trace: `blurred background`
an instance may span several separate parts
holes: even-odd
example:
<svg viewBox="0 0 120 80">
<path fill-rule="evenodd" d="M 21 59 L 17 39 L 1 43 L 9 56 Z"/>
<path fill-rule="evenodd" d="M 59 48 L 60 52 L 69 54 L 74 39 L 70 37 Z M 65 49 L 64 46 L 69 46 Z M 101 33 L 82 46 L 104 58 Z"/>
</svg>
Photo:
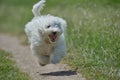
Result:
<svg viewBox="0 0 120 80">
<path fill-rule="evenodd" d="M 61 17 L 65 19 L 66 19 L 68 25 L 67 28 L 66 40 L 67 44 L 67 55 L 62 62 L 70 65 L 72 69 L 76 69 L 77 67 L 77 71 L 81 73 L 89 80 L 119 80 L 120 78 L 120 0 L 46 0 L 46 5 L 42 12 L 42 15 L 49 14 L 47 13 L 57 16 Z M 27 41 L 24 30 L 25 24 L 33 18 L 32 12 L 31 11 L 33 4 L 34 4 L 40 0 L 0 0 L 0 33 L 4 34 L 3 33 L 12 35 L 17 36 L 21 36 L 23 39 L 23 43 L 26 45 Z"/>
</svg>

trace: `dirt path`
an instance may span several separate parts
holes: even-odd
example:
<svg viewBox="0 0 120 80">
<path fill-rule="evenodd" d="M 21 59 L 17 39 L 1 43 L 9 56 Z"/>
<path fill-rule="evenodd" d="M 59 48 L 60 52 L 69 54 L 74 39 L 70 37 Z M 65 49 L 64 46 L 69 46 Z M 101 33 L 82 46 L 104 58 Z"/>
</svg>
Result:
<svg viewBox="0 0 120 80">
<path fill-rule="evenodd" d="M 30 75 L 31 79 L 32 80 L 87 80 L 84 78 L 82 78 L 82 75 L 77 73 L 74 71 L 70 71 L 67 69 L 67 65 L 65 64 L 58 64 L 56 65 L 50 64 L 44 67 L 39 66 L 39 65 L 36 60 L 36 58 L 32 55 L 28 46 L 24 46 L 20 45 L 20 40 L 17 38 L 12 36 L 0 34 L 0 49 L 4 49 L 5 50 L 13 53 L 13 56 L 18 66 L 22 71 L 26 72 Z"/>
</svg>

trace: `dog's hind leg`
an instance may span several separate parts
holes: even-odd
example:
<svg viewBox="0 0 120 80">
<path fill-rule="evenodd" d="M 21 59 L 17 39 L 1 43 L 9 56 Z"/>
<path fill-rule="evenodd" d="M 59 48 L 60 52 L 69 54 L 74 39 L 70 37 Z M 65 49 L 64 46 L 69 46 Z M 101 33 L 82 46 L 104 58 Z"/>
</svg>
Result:
<svg viewBox="0 0 120 80">
<path fill-rule="evenodd" d="M 40 1 L 34 5 L 32 11 L 35 17 L 40 16 L 40 12 L 43 7 L 45 4 L 43 4 L 47 1 L 46 0 L 42 0 Z"/>
</svg>

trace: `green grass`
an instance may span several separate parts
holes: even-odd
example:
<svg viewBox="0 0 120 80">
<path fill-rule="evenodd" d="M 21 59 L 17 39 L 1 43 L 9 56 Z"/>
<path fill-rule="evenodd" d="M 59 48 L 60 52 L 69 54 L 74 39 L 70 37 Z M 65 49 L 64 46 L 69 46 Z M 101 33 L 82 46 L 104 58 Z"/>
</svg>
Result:
<svg viewBox="0 0 120 80">
<path fill-rule="evenodd" d="M 10 59 L 12 58 L 11 54 L 5 51 L 1 50 L 0 51 L 0 80 L 30 80 L 29 76 L 27 74 L 22 72 L 16 67 L 15 62 L 14 62 Z"/>
<path fill-rule="evenodd" d="M 82 73 L 88 80 L 119 80 L 120 78 L 120 1 L 118 0 L 47 0 L 47 3 L 42 13 L 45 14 L 49 13 L 58 16 L 62 17 L 66 19 L 68 24 L 66 37 L 67 47 L 67 53 L 68 53 L 64 60 L 64 62 L 70 65 L 73 69 L 77 67 L 78 69 L 77 71 Z M 31 12 L 32 6 L 35 2 L 40 1 L 38 0 L 34 1 L 34 0 L 29 1 L 29 0 L 18 0 L 4 0 L 0 1 L 0 28 L 0 32 L 10 33 L 16 35 L 20 35 L 24 36 L 24 26 L 33 16 Z"/>
</svg>

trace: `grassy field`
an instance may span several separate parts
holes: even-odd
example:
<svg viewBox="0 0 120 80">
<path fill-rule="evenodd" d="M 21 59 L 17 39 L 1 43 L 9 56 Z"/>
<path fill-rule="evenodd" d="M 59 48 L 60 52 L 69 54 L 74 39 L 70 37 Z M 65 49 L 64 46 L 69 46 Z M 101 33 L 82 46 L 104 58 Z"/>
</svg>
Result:
<svg viewBox="0 0 120 80">
<path fill-rule="evenodd" d="M 11 58 L 12 57 L 10 53 L 6 52 L 7 51 L 0 50 L 0 80 L 30 80 L 29 76 L 26 74 L 18 70 L 20 69 L 16 68 L 15 64 L 16 63 L 12 61 Z"/>
<path fill-rule="evenodd" d="M 43 14 L 47 14 L 48 13 L 65 18 L 66 19 L 68 24 L 66 37 L 67 47 L 67 51 L 68 53 L 64 60 L 64 62 L 70 65 L 73 69 L 78 68 L 78 70 L 77 71 L 82 73 L 88 80 L 119 80 L 120 78 L 120 0 L 47 0 L 47 1 L 44 11 L 43 9 Z M 33 16 L 31 12 L 32 6 L 35 2 L 40 1 L 38 0 L 30 0 L 32 1 L 26 0 L 1 0 L 0 3 L 0 32 L 10 33 L 14 35 L 20 35 L 24 36 L 24 26 Z"/>
</svg>

